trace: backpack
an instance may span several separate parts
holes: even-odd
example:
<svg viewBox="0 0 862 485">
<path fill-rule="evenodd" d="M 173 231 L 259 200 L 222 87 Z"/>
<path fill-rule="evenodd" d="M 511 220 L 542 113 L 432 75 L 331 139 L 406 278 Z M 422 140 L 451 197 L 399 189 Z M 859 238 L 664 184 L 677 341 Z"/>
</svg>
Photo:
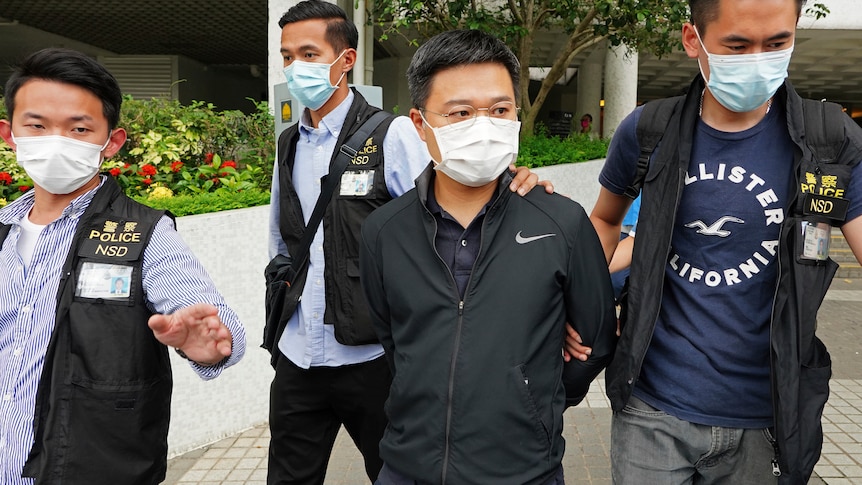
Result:
<svg viewBox="0 0 862 485">
<path fill-rule="evenodd" d="M 843 118 L 845 114 L 842 107 L 835 103 L 802 98 L 803 114 L 804 140 L 817 160 L 828 163 L 837 158 L 844 143 L 845 136 Z M 640 150 L 635 177 L 631 185 L 626 188 L 624 195 L 632 199 L 637 197 L 643 185 L 649 166 L 650 157 L 661 140 L 669 122 L 675 111 L 682 106 L 683 97 L 674 97 L 647 102 L 644 106 L 636 130 Z"/>
</svg>

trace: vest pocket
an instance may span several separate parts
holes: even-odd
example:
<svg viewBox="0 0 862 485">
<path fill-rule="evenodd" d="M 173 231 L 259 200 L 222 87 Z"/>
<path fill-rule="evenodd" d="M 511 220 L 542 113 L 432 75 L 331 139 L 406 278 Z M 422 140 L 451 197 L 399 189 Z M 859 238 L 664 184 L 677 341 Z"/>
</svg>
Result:
<svg viewBox="0 0 862 485">
<path fill-rule="evenodd" d="M 170 377 L 125 384 L 117 384 L 78 380 L 72 382 L 66 427 L 68 431 L 64 476 L 72 479 L 74 483 L 143 485 L 159 483 L 165 476 L 171 388 L 172 384 Z"/>
</svg>

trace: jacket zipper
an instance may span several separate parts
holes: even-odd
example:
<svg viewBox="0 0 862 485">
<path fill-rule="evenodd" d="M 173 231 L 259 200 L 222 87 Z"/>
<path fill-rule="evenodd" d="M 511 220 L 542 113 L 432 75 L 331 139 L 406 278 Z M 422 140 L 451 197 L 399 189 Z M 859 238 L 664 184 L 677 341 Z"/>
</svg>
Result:
<svg viewBox="0 0 862 485">
<path fill-rule="evenodd" d="M 444 453 L 441 474 L 441 484 L 445 484 L 447 475 L 450 450 L 451 427 L 452 413 L 452 400 L 454 393 L 455 374 L 457 359 L 457 355 L 460 344 L 461 331 L 463 320 L 464 301 L 459 299 L 458 310 L 458 320 L 457 331 L 455 337 L 454 349 L 450 365 L 448 388 L 446 416 L 445 430 Z"/>
<path fill-rule="evenodd" d="M 444 434 L 444 451 L 441 474 L 441 485 L 445 485 L 449 463 L 452 414 L 453 410 L 452 402 L 454 393 L 455 375 L 457 364 L 457 357 L 460 346 L 460 339 L 462 331 L 465 300 L 458 295 L 458 319 L 452 356 L 450 362 L 450 368 L 447 395 L 446 416 Z M 471 285 L 472 278 L 479 261 L 484 241 L 484 232 L 488 217 L 494 210 L 502 195 L 502 191 L 488 209 L 480 229 L 480 250 L 477 255 L 470 273 L 465 290 L 465 296 Z M 438 228 L 436 220 L 423 201 L 422 207 L 430 217 L 434 224 L 434 237 L 431 242 L 438 260 L 446 267 L 456 293 L 458 292 L 458 285 L 451 270 L 437 251 L 435 241 Z"/>
</svg>

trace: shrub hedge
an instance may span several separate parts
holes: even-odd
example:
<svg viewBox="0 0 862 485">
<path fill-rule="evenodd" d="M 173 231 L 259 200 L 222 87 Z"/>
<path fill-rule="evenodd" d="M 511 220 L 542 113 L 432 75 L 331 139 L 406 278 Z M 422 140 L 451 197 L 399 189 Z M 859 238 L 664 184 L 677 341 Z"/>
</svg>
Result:
<svg viewBox="0 0 862 485">
<path fill-rule="evenodd" d="M 275 148 L 274 121 L 266 102 L 254 102 L 254 109 L 249 115 L 236 110 L 219 111 L 213 104 L 197 101 L 185 106 L 176 101 L 160 99 L 142 100 L 125 97 L 122 107 L 120 125 L 128 132 L 128 140 L 120 152 L 104 163 L 103 170 L 116 178 L 127 194 L 139 201 L 155 207 L 170 210 L 177 216 L 268 204 Z M 549 137 L 541 125 L 535 135 L 524 137 L 520 144 L 518 163 L 532 168 L 604 158 L 609 141 L 578 135 L 563 138 Z M 0 139 L 0 208 L 32 187 L 32 182 L 18 165 L 10 147 Z M 0 97 L 0 118 L 6 118 L 5 108 Z"/>
</svg>

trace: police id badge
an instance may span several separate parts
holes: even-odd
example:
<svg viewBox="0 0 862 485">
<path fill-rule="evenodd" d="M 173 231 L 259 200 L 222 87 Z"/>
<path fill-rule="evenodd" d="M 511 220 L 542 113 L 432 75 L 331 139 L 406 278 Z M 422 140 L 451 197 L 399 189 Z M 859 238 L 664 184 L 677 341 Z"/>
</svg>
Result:
<svg viewBox="0 0 862 485">
<path fill-rule="evenodd" d="M 343 173 L 341 178 L 339 195 L 343 197 L 363 197 L 368 195 L 373 189 L 375 170 L 348 170 Z"/>
<path fill-rule="evenodd" d="M 800 259 L 812 261 L 824 261 L 829 257 L 829 253 L 831 238 L 831 224 L 823 222 L 802 221 L 800 222 L 802 241 Z"/>
<path fill-rule="evenodd" d="M 82 262 L 78 274 L 75 296 L 85 298 L 117 299 L 130 297 L 133 267 L 126 265 L 89 262 Z"/>
</svg>

